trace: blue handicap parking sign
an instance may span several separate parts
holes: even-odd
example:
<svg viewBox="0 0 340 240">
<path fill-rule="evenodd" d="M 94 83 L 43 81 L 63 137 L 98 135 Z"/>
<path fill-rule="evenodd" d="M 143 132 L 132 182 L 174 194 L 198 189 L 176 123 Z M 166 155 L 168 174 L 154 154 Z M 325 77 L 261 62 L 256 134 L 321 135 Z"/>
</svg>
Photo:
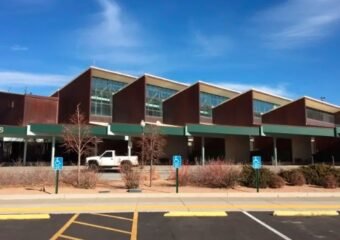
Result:
<svg viewBox="0 0 340 240">
<path fill-rule="evenodd" d="M 173 167 L 176 168 L 180 168 L 182 164 L 182 157 L 179 155 L 174 155 L 173 158 Z"/>
<path fill-rule="evenodd" d="M 252 167 L 255 169 L 260 169 L 262 167 L 261 156 L 253 156 L 252 159 Z"/>
<path fill-rule="evenodd" d="M 54 165 L 53 166 L 54 170 L 62 170 L 63 166 L 63 157 L 55 157 L 54 161 Z"/>
</svg>

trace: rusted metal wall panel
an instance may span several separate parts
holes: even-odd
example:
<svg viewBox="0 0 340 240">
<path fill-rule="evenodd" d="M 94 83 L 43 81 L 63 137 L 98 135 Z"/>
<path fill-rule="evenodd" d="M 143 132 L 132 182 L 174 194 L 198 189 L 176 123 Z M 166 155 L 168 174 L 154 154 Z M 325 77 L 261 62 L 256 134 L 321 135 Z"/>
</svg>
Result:
<svg viewBox="0 0 340 240">
<path fill-rule="evenodd" d="M 7 125 L 23 125 L 24 109 L 24 95 L 14 94 L 10 93 L 6 93 L 0 92 L 0 124 Z"/>
<path fill-rule="evenodd" d="M 213 109 L 213 124 L 227 125 L 248 126 L 254 125 L 253 114 L 253 91 L 248 91 L 250 92 L 245 93 L 227 101 L 224 103 L 214 108 Z"/>
<path fill-rule="evenodd" d="M 305 99 L 300 99 L 300 100 L 290 103 L 284 106 L 272 111 L 262 115 L 262 123 L 265 124 L 276 124 L 289 125 L 306 126 L 306 118 L 305 103 Z"/>
<path fill-rule="evenodd" d="M 85 72 L 52 96 L 59 97 L 59 123 L 68 123 L 71 116 L 76 110 L 78 104 L 80 104 L 81 111 L 84 115 L 87 122 L 89 122 L 90 108 L 90 102 L 91 80 L 91 69 Z"/>
<path fill-rule="evenodd" d="M 340 112 L 339 112 L 335 114 L 335 123 L 338 125 L 340 125 Z"/>
<path fill-rule="evenodd" d="M 140 124 L 141 120 L 145 120 L 145 109 L 146 87 L 146 81 L 144 76 L 134 82 L 124 88 L 112 96 L 112 122 L 121 123 L 131 123 Z"/>
<path fill-rule="evenodd" d="M 189 123 L 198 124 L 200 123 L 200 114 L 199 97 L 200 87 L 198 83 L 178 93 L 163 102 L 163 122 L 167 124 L 182 125 Z"/>
<path fill-rule="evenodd" d="M 39 96 L 25 95 L 25 99 L 24 120 L 23 119 L 24 125 L 25 125 L 33 123 L 42 123 L 53 124 L 57 123 L 57 116 L 58 98 L 52 97 L 43 97 Z"/>
</svg>

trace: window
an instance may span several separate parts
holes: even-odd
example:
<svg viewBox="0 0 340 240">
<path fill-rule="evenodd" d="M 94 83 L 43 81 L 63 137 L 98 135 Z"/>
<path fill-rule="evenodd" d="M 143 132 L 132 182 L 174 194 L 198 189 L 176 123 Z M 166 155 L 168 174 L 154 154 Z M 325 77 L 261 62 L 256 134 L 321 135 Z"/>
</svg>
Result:
<svg viewBox="0 0 340 240">
<path fill-rule="evenodd" d="M 146 115 L 151 116 L 162 116 L 162 101 L 168 98 L 173 95 L 177 92 L 176 90 L 160 87 L 152 85 L 147 85 L 146 88 Z"/>
<path fill-rule="evenodd" d="M 332 114 L 317 110 L 309 108 L 306 108 L 306 112 L 307 118 L 309 118 L 315 120 L 331 123 L 335 123 L 335 116 Z"/>
<path fill-rule="evenodd" d="M 111 116 L 112 114 L 112 94 L 118 91 L 123 87 L 127 84 L 126 83 L 110 80 L 94 77 L 92 78 L 91 97 L 91 114 L 95 115 L 104 116 Z"/>
<path fill-rule="evenodd" d="M 279 107 L 279 105 L 272 103 L 255 99 L 253 101 L 253 108 L 254 116 L 260 118 L 261 118 L 262 114 L 266 113 L 278 107 Z"/>
<path fill-rule="evenodd" d="M 110 158 L 112 157 L 112 152 L 108 152 L 104 153 L 101 157 L 105 157 Z"/>
<path fill-rule="evenodd" d="M 218 105 L 229 98 L 221 96 L 203 92 L 200 92 L 200 115 L 203 116 L 208 117 L 212 117 L 212 108 Z"/>
</svg>

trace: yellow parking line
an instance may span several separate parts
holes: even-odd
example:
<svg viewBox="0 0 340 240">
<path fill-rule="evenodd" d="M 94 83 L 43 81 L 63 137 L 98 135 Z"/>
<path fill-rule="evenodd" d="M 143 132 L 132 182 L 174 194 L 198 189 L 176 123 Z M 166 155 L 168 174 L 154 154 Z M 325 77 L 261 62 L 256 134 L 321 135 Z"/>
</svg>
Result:
<svg viewBox="0 0 340 240">
<path fill-rule="evenodd" d="M 75 240 L 84 240 L 82 239 L 73 237 L 66 235 L 62 235 L 58 236 L 64 239 Z"/>
<path fill-rule="evenodd" d="M 138 212 L 135 210 L 133 217 L 133 221 L 132 225 L 131 236 L 130 240 L 137 240 L 137 236 L 138 220 Z"/>
<path fill-rule="evenodd" d="M 59 232 L 57 232 L 52 236 L 50 240 L 57 240 L 66 230 L 75 220 L 79 215 L 80 214 L 76 214 L 72 216 L 65 224 L 62 228 L 57 231 Z"/>
<path fill-rule="evenodd" d="M 6 215 L 0 215 L 0 220 L 26 220 L 43 219 L 49 219 L 50 217 L 50 215 L 48 214 L 22 214 L 8 215 L 4 214 Z"/>
<path fill-rule="evenodd" d="M 294 216 L 312 217 L 313 216 L 337 216 L 340 214 L 336 211 L 328 211 L 322 210 L 316 211 L 318 210 L 314 210 L 312 211 L 275 211 L 273 212 L 273 216 L 285 217 Z"/>
<path fill-rule="evenodd" d="M 73 223 L 77 224 L 91 227 L 95 228 L 99 228 L 100 229 L 112 231 L 126 234 L 130 235 L 131 233 L 127 231 L 121 230 L 114 228 L 101 226 L 99 225 L 91 224 L 79 221 L 74 221 Z"/>
<path fill-rule="evenodd" d="M 173 212 L 169 212 L 164 214 L 164 217 L 226 217 L 227 215 L 227 213 L 225 212 L 200 212 L 182 211 L 175 211 Z"/>
<path fill-rule="evenodd" d="M 132 219 L 119 216 L 105 214 L 97 213 L 95 213 L 91 215 L 100 216 L 116 219 L 129 221 L 133 221 Z"/>
</svg>

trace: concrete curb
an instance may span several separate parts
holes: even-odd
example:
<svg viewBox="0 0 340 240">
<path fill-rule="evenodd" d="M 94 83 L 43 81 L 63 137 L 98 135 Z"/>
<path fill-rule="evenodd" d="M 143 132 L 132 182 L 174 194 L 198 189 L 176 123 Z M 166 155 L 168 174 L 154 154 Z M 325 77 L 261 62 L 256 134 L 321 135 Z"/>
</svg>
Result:
<svg viewBox="0 0 340 240">
<path fill-rule="evenodd" d="M 173 193 L 109 193 L 101 194 L 97 193 L 93 194 L 59 194 L 57 195 L 53 194 L 49 195 L 45 194 L 27 195 L 0 195 L 0 201 L 9 200 L 24 200 L 61 199 L 108 199 L 112 198 L 117 199 L 117 198 L 124 199 L 134 199 L 138 198 L 142 199 L 155 198 L 340 198 L 340 192 L 329 192 L 325 193 L 309 192 L 292 192 L 290 193 L 181 193 L 177 194 Z"/>
</svg>

